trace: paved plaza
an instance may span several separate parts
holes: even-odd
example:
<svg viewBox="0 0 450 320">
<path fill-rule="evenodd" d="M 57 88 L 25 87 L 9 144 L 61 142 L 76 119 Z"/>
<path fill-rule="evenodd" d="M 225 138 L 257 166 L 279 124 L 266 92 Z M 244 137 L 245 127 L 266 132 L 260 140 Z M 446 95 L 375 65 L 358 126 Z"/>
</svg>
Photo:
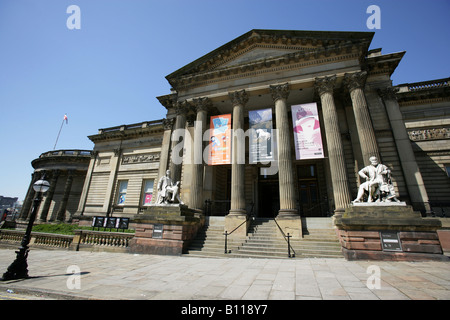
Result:
<svg viewBox="0 0 450 320">
<path fill-rule="evenodd" d="M 450 262 L 418 262 L 348 261 L 340 258 L 334 259 L 279 259 L 201 258 L 185 256 L 167 256 L 96 252 L 78 252 L 72 251 L 31 249 L 28 259 L 30 279 L 0 282 L 0 287 L 2 296 L 8 290 L 20 293 L 40 294 L 42 297 L 58 299 L 182 300 L 301 300 L 305 299 L 324 300 L 401 300 L 450 299 Z M 15 257 L 15 250 L 0 249 L 0 271 L 4 272 Z"/>
</svg>

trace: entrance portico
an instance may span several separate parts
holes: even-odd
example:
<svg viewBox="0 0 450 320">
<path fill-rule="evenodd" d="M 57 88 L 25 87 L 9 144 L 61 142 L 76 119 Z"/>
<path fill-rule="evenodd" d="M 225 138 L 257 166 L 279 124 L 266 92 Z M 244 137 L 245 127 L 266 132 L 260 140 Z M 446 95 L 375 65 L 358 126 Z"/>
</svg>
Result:
<svg viewBox="0 0 450 320">
<path fill-rule="evenodd" d="M 228 203 L 228 208 L 219 212 L 226 215 L 225 229 L 229 232 L 236 229 L 232 236 L 245 236 L 248 215 L 275 217 L 283 230 L 296 238 L 302 237 L 301 216 L 320 216 L 343 212 L 355 196 L 358 183 L 357 169 L 363 166 L 372 154 L 391 163 L 399 163 L 398 156 L 386 151 L 389 147 L 383 140 L 381 148 L 373 122 L 375 117 L 381 117 L 382 100 L 372 99 L 370 105 L 366 97 L 377 93 L 378 87 L 387 81 L 402 56 L 388 55 L 389 64 L 385 67 L 383 56 L 379 55 L 369 71 L 361 61 L 372 59 L 367 51 L 374 33 L 368 32 L 326 32 L 253 30 L 189 64 L 166 77 L 173 88 L 170 95 L 159 97 L 168 111 L 167 119 L 174 119 L 175 127 L 167 126 L 164 137 L 169 137 L 175 129 L 183 129 L 192 134 L 171 141 L 171 148 L 161 158 L 168 159 L 160 167 L 171 167 L 175 169 L 177 179 L 181 180 L 181 198 L 191 208 L 201 212 L 206 200 Z M 296 157 L 291 105 L 316 103 L 325 156 L 304 159 Z M 268 163 L 249 163 L 249 112 L 263 109 L 270 110 L 275 136 L 275 157 Z M 231 158 L 229 163 L 213 164 L 208 161 L 210 137 L 206 131 L 214 129 L 210 125 L 211 117 L 231 114 Z M 422 197 L 423 193 L 409 193 L 402 176 L 397 174 L 400 183 L 394 182 L 398 192 L 407 196 Z M 182 150 L 183 164 L 176 163 L 175 158 Z M 424 202 L 424 199 L 411 199 L 411 202 Z M 182 148 L 177 147 L 182 142 Z"/>
</svg>

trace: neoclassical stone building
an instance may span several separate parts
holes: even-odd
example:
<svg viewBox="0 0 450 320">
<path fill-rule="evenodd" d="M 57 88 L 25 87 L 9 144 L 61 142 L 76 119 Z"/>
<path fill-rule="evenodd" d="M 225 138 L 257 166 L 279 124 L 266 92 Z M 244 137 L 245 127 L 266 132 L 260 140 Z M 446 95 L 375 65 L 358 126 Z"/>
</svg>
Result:
<svg viewBox="0 0 450 320">
<path fill-rule="evenodd" d="M 70 222 L 77 210 L 86 174 L 91 157 L 91 150 L 53 150 L 41 154 L 38 158 L 33 160 L 32 163 L 34 170 L 24 203 L 19 217 L 19 221 L 24 221 L 28 218 L 32 208 L 33 199 L 36 195 L 32 187 L 35 182 L 40 179 L 44 179 L 50 182 L 50 189 L 44 194 L 37 216 L 37 222 Z"/>
<path fill-rule="evenodd" d="M 450 116 L 449 79 L 393 86 L 391 76 L 406 52 L 382 54 L 381 49 L 369 50 L 374 32 L 337 32 L 270 30 L 252 30 L 166 76 L 172 88 L 170 93 L 156 98 L 168 110 L 165 119 L 103 129 L 88 138 L 95 143 L 75 216 L 82 223 L 89 224 L 93 216 L 135 217 L 156 201 L 158 179 L 169 169 L 173 180 L 181 182 L 181 198 L 188 207 L 206 215 L 225 216 L 225 229 L 230 230 L 244 222 L 248 213 L 260 217 L 276 218 L 282 229 L 295 237 L 302 236 L 302 218 L 331 216 L 346 209 L 356 197 L 359 181 L 358 171 L 369 164 L 369 157 L 376 156 L 392 170 L 393 183 L 399 198 L 424 215 L 445 210 L 450 206 L 450 144 L 449 140 Z M 273 136 L 263 144 L 256 142 L 264 136 L 253 136 L 259 128 Z M 311 120 L 309 127 L 303 120 Z"/>
</svg>

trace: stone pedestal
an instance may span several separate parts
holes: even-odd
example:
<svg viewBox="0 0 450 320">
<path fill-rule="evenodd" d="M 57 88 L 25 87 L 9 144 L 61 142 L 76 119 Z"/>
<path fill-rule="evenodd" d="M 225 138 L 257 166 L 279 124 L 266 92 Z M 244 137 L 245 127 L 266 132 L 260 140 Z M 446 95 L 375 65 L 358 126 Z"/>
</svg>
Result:
<svg viewBox="0 0 450 320">
<path fill-rule="evenodd" d="M 291 216 L 283 215 L 279 215 L 276 219 L 277 222 L 280 227 L 283 231 L 286 236 L 289 234 L 292 238 L 291 239 L 298 240 L 302 239 L 302 224 L 301 217 L 298 215 L 289 215 Z"/>
<path fill-rule="evenodd" d="M 225 217 L 225 221 L 224 232 L 227 232 L 229 234 L 228 239 L 233 240 L 244 239 L 246 236 L 250 221 L 247 221 L 247 216 L 244 211 L 242 214 L 230 213 Z"/>
<path fill-rule="evenodd" d="M 412 207 L 402 203 L 360 203 L 349 206 L 342 215 L 335 215 L 334 220 L 338 233 L 344 256 L 348 260 L 386 260 L 403 261 L 432 260 L 447 261 L 450 259 L 443 255 L 437 231 L 441 226 L 441 222 L 437 219 L 423 219 L 419 212 L 413 211 Z M 386 239 L 387 235 L 392 238 Z"/>
<path fill-rule="evenodd" d="M 135 237 L 129 242 L 130 253 L 160 254 L 163 255 L 181 255 L 189 243 L 195 236 L 197 232 L 204 222 L 204 216 L 198 214 L 193 210 L 184 205 L 177 204 L 175 205 L 153 205 L 148 207 L 143 214 L 136 215 L 133 219 L 136 224 L 136 230 Z"/>
</svg>

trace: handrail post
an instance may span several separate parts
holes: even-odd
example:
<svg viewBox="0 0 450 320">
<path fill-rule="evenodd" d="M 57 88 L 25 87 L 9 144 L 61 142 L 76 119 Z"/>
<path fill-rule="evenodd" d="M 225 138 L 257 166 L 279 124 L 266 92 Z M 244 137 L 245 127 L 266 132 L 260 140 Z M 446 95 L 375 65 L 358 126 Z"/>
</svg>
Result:
<svg viewBox="0 0 450 320">
<path fill-rule="evenodd" d="M 287 234 L 286 238 L 287 236 L 288 250 L 288 257 L 291 258 L 290 243 L 290 237 L 291 237 L 289 233 L 287 233 Z"/>
<path fill-rule="evenodd" d="M 227 236 L 229 235 L 226 230 L 224 234 L 225 236 L 225 244 L 224 253 L 226 254 L 228 253 L 227 250 L 228 252 L 227 247 Z"/>
</svg>

